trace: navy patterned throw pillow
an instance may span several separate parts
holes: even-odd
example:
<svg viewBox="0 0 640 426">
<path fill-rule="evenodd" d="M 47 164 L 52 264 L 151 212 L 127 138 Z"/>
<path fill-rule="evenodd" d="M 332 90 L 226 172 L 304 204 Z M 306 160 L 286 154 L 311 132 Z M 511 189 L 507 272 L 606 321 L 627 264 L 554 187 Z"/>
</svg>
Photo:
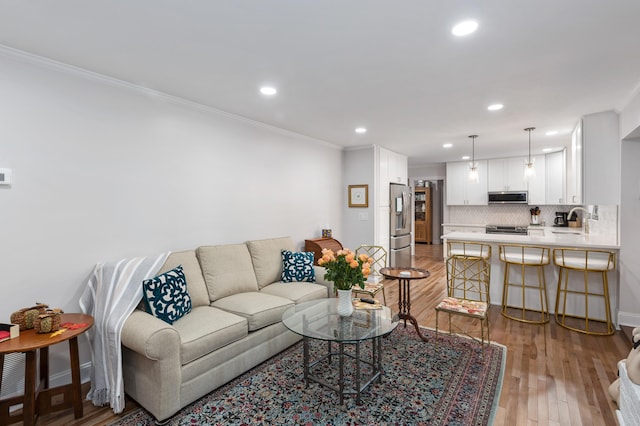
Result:
<svg viewBox="0 0 640 426">
<path fill-rule="evenodd" d="M 192 310 L 192 302 L 187 290 L 187 285 L 182 265 L 179 266 L 169 271 L 154 278 L 143 281 L 143 294 L 147 310 L 147 312 L 164 321 L 171 324 Z"/>
<path fill-rule="evenodd" d="M 282 281 L 285 282 L 315 282 L 315 275 L 313 266 L 314 258 L 314 254 L 311 252 L 292 252 L 288 250 L 281 250 L 283 264 Z"/>
</svg>

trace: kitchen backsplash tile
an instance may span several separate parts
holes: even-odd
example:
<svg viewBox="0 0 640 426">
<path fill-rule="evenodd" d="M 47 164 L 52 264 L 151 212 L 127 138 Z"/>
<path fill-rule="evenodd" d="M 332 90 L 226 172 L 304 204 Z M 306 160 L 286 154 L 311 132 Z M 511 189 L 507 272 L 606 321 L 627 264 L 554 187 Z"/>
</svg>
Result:
<svg viewBox="0 0 640 426">
<path fill-rule="evenodd" d="M 449 206 L 449 219 L 444 222 L 459 224 L 479 224 L 484 225 L 489 224 L 512 225 L 518 225 L 522 226 L 530 224 L 531 220 L 530 209 L 536 206 L 512 204 L 506 204 L 504 205 L 470 206 Z M 571 209 L 563 205 L 545 205 L 540 207 L 541 214 L 539 216 L 540 225 L 544 223 L 548 226 L 553 225 L 556 211 L 562 211 L 567 212 Z"/>
<path fill-rule="evenodd" d="M 531 221 L 530 209 L 536 206 L 512 204 L 504 205 L 470 206 L 448 206 L 448 219 L 445 218 L 445 223 L 460 224 L 475 224 L 484 225 L 488 224 L 511 225 L 528 225 Z M 618 205 L 598 205 L 598 220 L 591 219 L 589 223 L 590 233 L 605 234 L 617 234 L 618 224 Z M 570 212 L 571 206 L 565 205 L 541 205 L 539 221 L 547 226 L 553 226 L 556 212 Z M 593 206 L 586 206 L 592 212 Z M 583 218 L 583 212 L 578 212 Z"/>
</svg>

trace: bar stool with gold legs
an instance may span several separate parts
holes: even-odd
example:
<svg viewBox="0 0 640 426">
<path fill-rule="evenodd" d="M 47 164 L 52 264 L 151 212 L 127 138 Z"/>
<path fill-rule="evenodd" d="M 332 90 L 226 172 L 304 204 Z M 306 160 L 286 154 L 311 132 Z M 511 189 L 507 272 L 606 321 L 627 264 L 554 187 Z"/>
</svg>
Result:
<svg viewBox="0 0 640 426">
<path fill-rule="evenodd" d="M 607 273 L 615 268 L 615 254 L 609 251 L 571 248 L 558 248 L 553 251 L 554 262 L 559 268 L 559 274 L 555 310 L 555 318 L 557 323 L 564 328 L 590 335 L 611 335 L 615 332 L 611 316 Z M 593 311 L 598 306 L 589 303 L 592 297 L 601 298 L 604 302 L 604 319 L 592 317 Z M 589 273 L 594 274 L 601 273 L 602 282 L 595 291 L 602 290 L 602 292 L 594 292 L 595 283 L 589 281 Z M 569 282 L 570 273 L 580 273 L 584 276 L 581 283 Z M 594 330 L 590 322 L 600 323 L 600 330 Z M 571 318 L 579 320 L 573 325 L 569 325 L 566 320 Z M 575 295 L 568 303 L 567 295 Z M 584 296 L 584 305 L 581 301 L 582 297 L 577 296 Z"/>
<path fill-rule="evenodd" d="M 490 336 L 489 323 L 487 311 L 490 303 L 489 293 L 491 245 L 473 242 L 447 242 L 447 297 L 436 306 L 436 342 L 437 344 L 439 325 L 438 320 L 440 312 L 448 313 L 449 323 L 449 333 L 452 332 L 451 314 L 466 316 L 480 321 L 480 341 L 484 350 L 484 337 L 486 328 L 487 343 L 490 344 Z M 474 338 L 466 330 L 458 328 L 462 333 Z"/>
<path fill-rule="evenodd" d="M 505 263 L 502 305 L 502 315 L 507 318 L 531 324 L 545 324 L 549 322 L 548 298 L 547 293 L 544 266 L 550 264 L 550 249 L 545 247 L 517 245 L 513 244 L 499 245 L 499 259 Z M 526 282 L 526 267 L 536 268 L 537 276 L 537 283 Z M 511 282 L 511 266 L 520 267 L 520 281 L 516 282 Z M 509 288 L 518 288 L 517 297 L 509 297 Z"/>
<path fill-rule="evenodd" d="M 363 289 L 358 286 L 354 286 L 352 291 L 355 297 L 360 293 L 365 294 L 374 299 L 378 293 L 382 291 L 383 300 L 383 304 L 386 305 L 386 297 L 384 289 L 383 277 L 379 270 L 387 266 L 387 252 L 382 246 L 366 245 L 362 245 L 355 250 L 356 257 L 361 254 L 365 254 L 374 260 L 371 266 L 371 272 Z"/>
</svg>

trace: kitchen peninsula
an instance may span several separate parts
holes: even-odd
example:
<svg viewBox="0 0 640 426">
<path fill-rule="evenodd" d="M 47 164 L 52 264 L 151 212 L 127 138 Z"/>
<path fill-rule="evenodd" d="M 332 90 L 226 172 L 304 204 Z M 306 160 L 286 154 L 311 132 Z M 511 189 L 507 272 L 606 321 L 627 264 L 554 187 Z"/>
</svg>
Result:
<svg viewBox="0 0 640 426">
<path fill-rule="evenodd" d="M 597 233 L 585 234 L 581 228 L 569 228 L 530 226 L 528 235 L 486 234 L 478 227 L 475 232 L 465 231 L 456 231 L 443 234 L 444 248 L 446 258 L 446 245 L 448 241 L 470 241 L 490 244 L 492 249 L 490 289 L 490 302 L 499 306 L 502 302 L 502 294 L 504 278 L 504 264 L 499 259 L 499 245 L 508 244 L 529 245 L 547 247 L 551 249 L 551 257 L 554 248 L 564 247 L 582 249 L 604 250 L 614 252 L 617 260 L 620 247 L 616 233 Z M 545 277 L 549 302 L 549 313 L 554 314 L 558 279 L 558 268 L 551 259 L 550 265 L 545 266 Z M 613 321 L 617 328 L 618 320 L 619 273 L 617 268 L 608 273 L 610 300 L 610 307 Z M 567 299 L 567 311 L 579 315 L 584 315 L 584 297 L 572 297 Z M 592 299 L 589 305 L 590 317 L 605 319 L 604 305 L 597 300 L 596 304 Z M 584 275 L 575 271 L 570 276 L 572 288 L 584 288 Z M 600 277 L 589 275 L 589 285 L 601 289 L 601 282 Z M 527 305 L 531 299 L 531 306 L 535 306 L 536 294 L 526 292 Z M 511 280 L 518 280 L 520 272 L 517 268 L 512 268 Z M 535 271 L 527 271 L 526 279 L 536 281 Z"/>
</svg>

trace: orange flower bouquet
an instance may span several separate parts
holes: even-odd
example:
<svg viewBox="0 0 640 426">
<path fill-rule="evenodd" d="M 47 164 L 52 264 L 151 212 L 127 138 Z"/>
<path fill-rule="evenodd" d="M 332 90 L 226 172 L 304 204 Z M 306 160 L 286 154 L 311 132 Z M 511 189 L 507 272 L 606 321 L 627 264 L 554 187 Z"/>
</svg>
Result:
<svg viewBox="0 0 640 426">
<path fill-rule="evenodd" d="M 319 265 L 325 267 L 327 271 L 324 278 L 329 281 L 333 281 L 335 290 L 351 290 L 353 286 L 357 285 L 361 288 L 364 288 L 364 284 L 368 277 L 373 259 L 364 253 L 358 256 L 353 252 L 347 248 L 340 250 L 335 253 L 331 250 L 326 248 L 322 250 L 322 257 L 318 261 Z"/>
</svg>

